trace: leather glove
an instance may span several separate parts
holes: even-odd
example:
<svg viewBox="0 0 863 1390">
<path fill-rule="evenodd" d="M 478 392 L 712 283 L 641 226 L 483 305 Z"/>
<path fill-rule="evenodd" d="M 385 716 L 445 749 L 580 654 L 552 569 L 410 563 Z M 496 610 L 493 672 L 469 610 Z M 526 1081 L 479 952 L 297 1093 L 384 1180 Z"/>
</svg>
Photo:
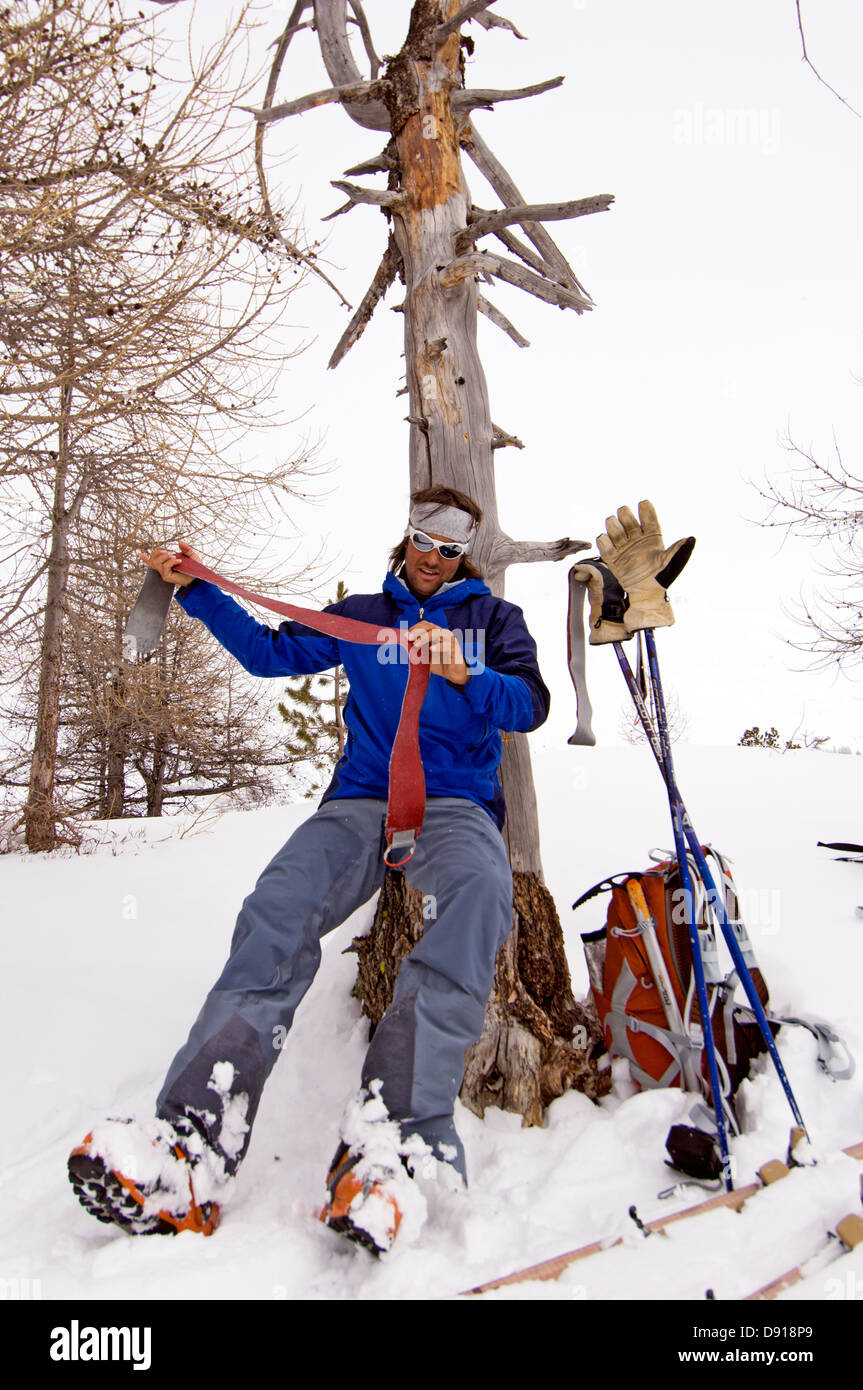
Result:
<svg viewBox="0 0 863 1390">
<path fill-rule="evenodd" d="M 606 519 L 606 532 L 596 539 L 601 557 L 628 595 L 629 605 L 624 614 L 625 628 L 630 634 L 643 629 L 670 626 L 675 622 L 666 590 L 687 563 L 695 544 L 695 537 L 681 538 L 666 549 L 654 506 L 649 500 L 639 502 L 638 520 L 628 507 L 620 507 L 616 515 Z"/>
<path fill-rule="evenodd" d="M 625 627 L 624 618 L 626 596 L 619 582 L 608 566 L 598 559 L 590 559 L 573 567 L 571 574 L 573 578 L 586 584 L 589 603 L 589 645 L 599 645 L 628 640 L 633 634 Z"/>
</svg>

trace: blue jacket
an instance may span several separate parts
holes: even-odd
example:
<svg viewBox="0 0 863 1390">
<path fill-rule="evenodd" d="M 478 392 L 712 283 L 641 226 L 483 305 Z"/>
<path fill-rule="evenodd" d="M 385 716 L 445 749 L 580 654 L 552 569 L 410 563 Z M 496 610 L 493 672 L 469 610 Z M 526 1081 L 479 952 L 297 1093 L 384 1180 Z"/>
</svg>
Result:
<svg viewBox="0 0 863 1390">
<path fill-rule="evenodd" d="M 545 722 L 551 698 L 537 667 L 536 647 L 518 607 L 493 596 L 483 580 L 467 579 L 444 585 L 421 605 L 402 580 L 390 571 L 379 594 L 348 596 L 325 610 L 387 629 L 412 626 L 422 618 L 458 633 L 471 678 L 462 688 L 432 675 L 421 712 L 418 734 L 428 796 L 459 796 L 480 803 L 502 828 L 505 810 L 498 772 L 502 750 L 501 731 L 530 731 Z M 347 734 L 346 749 L 322 798 L 371 796 L 387 798 L 388 766 L 408 675 L 406 652 L 401 645 L 360 645 L 320 634 L 298 622 L 283 622 L 277 630 L 255 620 L 232 598 L 204 580 L 176 593 L 186 612 L 202 621 L 217 639 L 253 676 L 276 677 L 306 675 L 343 665 L 351 688 L 344 712 Z"/>
</svg>

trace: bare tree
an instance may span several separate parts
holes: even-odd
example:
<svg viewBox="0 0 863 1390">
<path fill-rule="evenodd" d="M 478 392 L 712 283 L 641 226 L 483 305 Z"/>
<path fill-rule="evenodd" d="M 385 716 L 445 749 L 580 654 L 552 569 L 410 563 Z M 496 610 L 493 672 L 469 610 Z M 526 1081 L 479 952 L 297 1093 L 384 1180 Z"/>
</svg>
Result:
<svg viewBox="0 0 863 1390">
<path fill-rule="evenodd" d="M 166 82 L 149 22 L 125 19 L 115 0 L 32 0 L 0 14 L 4 66 L 0 86 L 0 535 L 4 584 L 0 620 L 19 660 L 3 664 L 16 693 L 38 668 L 38 694 L 25 821 L 29 848 L 50 849 L 56 841 L 55 792 L 65 637 L 74 572 L 94 583 L 118 546 L 129 550 L 178 534 L 207 534 L 210 548 L 245 532 L 261 548 L 283 513 L 305 458 L 263 465 L 237 453 L 236 441 L 266 420 L 264 409 L 287 353 L 271 336 L 294 280 L 275 229 L 248 199 L 252 186 L 244 169 L 242 118 L 232 109 L 237 93 L 236 55 L 244 33 L 245 15 L 195 63 L 189 82 Z M 92 548 L 99 534 L 114 538 L 104 554 Z"/>
<path fill-rule="evenodd" d="M 815 669 L 835 666 L 849 671 L 859 665 L 863 646 L 863 476 L 847 468 L 837 445 L 833 461 L 824 463 L 789 439 L 785 442 L 792 461 L 781 480 L 771 480 L 757 490 L 769 508 L 761 524 L 810 541 L 832 552 L 832 558 L 818 565 L 823 582 L 821 592 L 812 598 L 802 597 L 792 614 L 804 634 L 790 645 L 812 655 Z"/>
<path fill-rule="evenodd" d="M 504 531 L 497 514 L 493 461 L 496 448 L 519 440 L 494 424 L 476 338 L 477 313 L 483 313 L 522 346 L 526 340 L 489 299 L 487 287 L 502 281 L 559 308 L 582 314 L 594 303 L 543 224 L 606 211 L 614 199 L 608 194 L 531 205 L 477 131 L 474 112 L 550 90 L 564 81 L 559 76 L 516 91 L 465 88 L 464 52 L 473 50 L 473 39 L 461 29 L 469 21 L 516 31 L 514 24 L 491 11 L 491 0 L 416 0 L 410 7 L 407 35 L 399 52 L 383 61 L 378 57 L 361 1 L 350 0 L 351 22 L 361 38 L 369 73 L 365 77 L 351 51 L 347 0 L 297 0 L 279 42 L 263 103 L 255 109 L 259 176 L 268 205 L 264 137 L 269 125 L 329 103 L 339 103 L 354 122 L 385 137 L 383 148 L 333 182 L 346 199 L 333 216 L 367 203 L 380 208 L 388 226 L 381 262 L 329 361 L 334 368 L 357 341 L 395 280 L 403 282 L 411 490 L 442 483 L 466 491 L 478 501 L 484 512 L 474 558 L 498 596 L 510 564 L 562 559 L 586 546 L 581 540 L 519 541 Z M 505 831 L 515 887 L 514 931 L 500 954 L 483 1036 L 468 1058 L 462 1099 L 480 1114 L 488 1103 L 516 1110 L 530 1122 L 540 1122 L 547 1102 L 573 1084 L 595 1095 L 608 1085 L 590 1063 L 589 1021 L 572 996 L 559 919 L 543 881 L 534 790 L 526 738 L 506 735 L 502 777 L 508 809 Z M 411 942 L 422 929 L 421 913 L 399 878 L 386 883 L 372 937 L 362 947 L 361 967 L 378 940 L 387 969 L 376 972 L 391 985 L 399 958 L 398 941 Z M 275 102 L 276 87 L 295 35 L 314 28 L 330 86 L 294 99 Z M 474 204 L 463 172 L 463 151 L 491 186 L 502 206 L 490 209 Z M 389 998 L 378 990 L 365 1002 L 373 1020 Z M 357 176 L 384 174 L 385 187 L 355 182 Z M 574 1044 L 574 1027 L 585 1029 Z"/>
<path fill-rule="evenodd" d="M 131 571 L 126 553 L 118 547 L 114 570 L 115 590 L 93 605 L 91 590 L 73 587 L 60 723 L 60 793 L 76 810 L 106 818 L 135 815 L 160 816 L 166 805 L 190 806 L 199 797 L 226 793 L 234 805 L 260 805 L 285 787 L 287 762 L 273 714 L 270 690 L 248 677 L 222 649 L 214 646 L 203 629 L 178 615 L 170 615 L 161 643 L 151 657 L 130 661 L 123 657 L 122 630 L 133 587 L 139 587 L 139 567 Z"/>
<path fill-rule="evenodd" d="M 647 736 L 633 704 L 630 700 L 621 707 L 618 728 L 619 733 L 624 742 L 634 746 L 647 743 Z M 688 725 L 688 717 L 680 704 L 679 697 L 673 689 L 666 692 L 665 709 L 666 724 L 671 742 L 677 743 L 686 732 Z M 656 718 L 652 698 L 652 690 L 642 692 L 646 699 L 656 728 Z"/>
</svg>

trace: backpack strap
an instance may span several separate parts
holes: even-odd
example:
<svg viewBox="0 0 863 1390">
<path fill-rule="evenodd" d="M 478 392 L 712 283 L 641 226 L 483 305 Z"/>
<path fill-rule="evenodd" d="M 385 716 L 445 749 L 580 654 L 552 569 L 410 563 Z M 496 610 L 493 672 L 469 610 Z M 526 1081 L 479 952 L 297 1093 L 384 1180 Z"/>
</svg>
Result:
<svg viewBox="0 0 863 1390">
<path fill-rule="evenodd" d="M 733 931 L 745 963 L 751 973 L 759 970 L 751 940 L 744 922 L 741 917 L 738 893 L 727 857 L 712 846 L 705 846 L 705 855 L 713 858 L 719 870 L 719 883 L 722 887 L 727 918 Z M 766 1003 L 766 989 L 761 1003 Z"/>
<path fill-rule="evenodd" d="M 785 1025 L 801 1026 L 809 1031 L 817 1042 L 817 1066 L 834 1081 L 851 1079 L 855 1075 L 856 1066 L 854 1058 L 844 1041 L 823 1020 L 796 1016 L 778 1016 L 771 1013 L 767 1015 L 769 1021 Z"/>
<path fill-rule="evenodd" d="M 691 1056 L 700 1056 L 701 1048 L 684 1035 L 653 1025 L 626 1012 L 626 1007 L 637 982 L 628 962 L 624 961 L 615 986 L 605 1024 L 611 1035 L 611 1045 L 609 1050 L 627 1060 L 633 1080 L 646 1089 L 669 1087 L 685 1075 L 685 1065 Z M 663 1075 L 657 1079 L 642 1070 L 637 1061 L 629 1042 L 627 1032 L 644 1034 L 659 1042 L 673 1058 Z"/>
</svg>

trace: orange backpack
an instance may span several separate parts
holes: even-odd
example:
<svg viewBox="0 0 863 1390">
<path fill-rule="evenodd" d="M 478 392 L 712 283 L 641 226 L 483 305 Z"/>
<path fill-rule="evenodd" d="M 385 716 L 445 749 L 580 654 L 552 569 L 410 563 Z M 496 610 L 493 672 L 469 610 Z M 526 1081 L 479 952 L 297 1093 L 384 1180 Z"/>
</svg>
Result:
<svg viewBox="0 0 863 1390">
<path fill-rule="evenodd" d="M 710 1095 L 706 1054 L 701 1044 L 701 1018 L 695 986 L 685 898 L 676 861 L 669 858 L 644 871 L 616 875 L 594 886 L 574 904 L 576 908 L 605 890 L 612 892 L 605 925 L 600 930 L 582 934 L 593 999 L 610 1055 L 627 1058 L 633 1081 L 641 1088 L 679 1086 Z M 767 1050 L 750 1009 L 734 1002 L 737 972 L 722 973 L 719 963 L 713 909 L 694 864 L 690 859 L 694 906 L 710 1007 L 711 1022 L 723 1092 L 729 1099 L 748 1073 L 752 1058 Z M 738 923 L 737 895 L 727 862 L 716 851 L 704 848 L 716 862 L 715 882 L 721 886 L 729 922 Z M 741 924 L 741 946 L 762 1006 L 768 1005 L 768 991 Z M 648 910 L 637 912 L 633 899 Z"/>
</svg>

